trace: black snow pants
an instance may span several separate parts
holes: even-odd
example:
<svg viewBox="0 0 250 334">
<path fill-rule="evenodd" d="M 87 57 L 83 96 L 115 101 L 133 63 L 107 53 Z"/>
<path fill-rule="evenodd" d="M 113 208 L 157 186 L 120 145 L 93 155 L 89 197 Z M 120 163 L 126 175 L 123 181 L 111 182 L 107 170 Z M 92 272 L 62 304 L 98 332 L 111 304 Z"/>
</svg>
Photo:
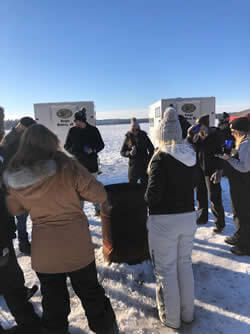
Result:
<svg viewBox="0 0 250 334">
<path fill-rule="evenodd" d="M 231 204 L 234 221 L 236 228 L 234 235 L 238 247 L 250 255 L 250 172 L 246 173 L 242 173 L 234 169 L 230 164 L 226 162 L 225 164 L 224 171 L 225 176 L 228 178 L 230 187 Z"/>
<path fill-rule="evenodd" d="M 216 184 L 210 181 L 210 176 L 205 176 L 201 168 L 199 168 L 199 181 L 197 185 L 196 189 L 198 208 L 198 212 L 197 223 L 206 223 L 208 220 L 208 194 L 209 196 L 211 206 L 211 210 L 214 216 L 214 223 L 217 228 L 224 228 L 225 224 L 225 217 L 223 205 L 222 200 L 222 192 L 220 183 Z"/>
<path fill-rule="evenodd" d="M 108 333 L 114 324 L 115 320 L 115 315 L 109 300 L 105 295 L 105 291 L 99 283 L 97 278 L 97 274 L 95 262 L 92 262 L 91 264 L 79 270 L 73 272 L 53 274 L 37 273 L 39 279 L 41 284 L 43 314 L 42 319 L 42 326 L 46 329 L 49 334 L 50 332 L 61 334 L 68 333 L 68 316 L 70 312 L 70 300 L 66 282 L 67 276 L 70 278 L 73 289 L 80 300 L 87 316 L 89 327 L 94 333 Z"/>
<path fill-rule="evenodd" d="M 140 183 L 144 185 L 146 187 L 148 182 L 147 167 L 147 165 L 139 164 L 138 163 L 129 164 L 128 173 L 128 177 L 129 183 L 136 184 L 140 179 Z"/>
<path fill-rule="evenodd" d="M 12 242 L 9 246 L 10 251 L 10 255 L 8 263 L 6 266 L 0 267 L 0 294 L 2 294 L 11 313 L 15 319 L 16 323 L 19 325 L 30 327 L 36 327 L 39 321 L 39 317 L 35 312 L 33 306 L 31 302 L 27 301 L 27 291 L 25 285 L 24 276 L 22 271 L 17 261 L 16 255 L 13 247 Z"/>
</svg>

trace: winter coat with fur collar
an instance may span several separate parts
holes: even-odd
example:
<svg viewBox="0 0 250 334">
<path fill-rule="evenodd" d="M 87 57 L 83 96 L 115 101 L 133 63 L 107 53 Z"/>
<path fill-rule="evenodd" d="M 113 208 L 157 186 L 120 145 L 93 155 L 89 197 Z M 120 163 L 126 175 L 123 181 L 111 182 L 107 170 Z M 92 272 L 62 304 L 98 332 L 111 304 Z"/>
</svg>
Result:
<svg viewBox="0 0 250 334">
<path fill-rule="evenodd" d="M 196 154 L 190 145 L 186 144 L 177 144 L 174 146 L 166 145 L 165 147 L 157 152 L 153 158 L 150 166 L 149 179 L 147 189 L 145 195 L 145 199 L 149 207 L 149 213 L 152 215 L 174 214 L 190 212 L 194 211 L 194 188 L 196 184 L 196 170 L 197 166 L 196 161 Z"/>
<path fill-rule="evenodd" d="M 36 272 L 45 273 L 62 273 L 75 271 L 84 267 L 94 261 L 94 254 L 93 247 L 88 226 L 88 220 L 81 208 L 80 199 L 96 203 L 103 203 L 106 199 L 106 193 L 103 185 L 99 182 L 83 167 L 78 166 L 78 173 L 75 173 L 69 165 L 65 165 L 61 172 L 57 172 L 56 163 L 53 159 L 36 166 L 33 170 L 28 168 L 24 168 L 15 173 L 5 172 L 4 179 L 8 189 L 7 203 L 10 212 L 14 215 L 19 215 L 25 212 L 29 213 L 32 219 L 32 249 L 31 253 L 32 267 Z"/>
</svg>

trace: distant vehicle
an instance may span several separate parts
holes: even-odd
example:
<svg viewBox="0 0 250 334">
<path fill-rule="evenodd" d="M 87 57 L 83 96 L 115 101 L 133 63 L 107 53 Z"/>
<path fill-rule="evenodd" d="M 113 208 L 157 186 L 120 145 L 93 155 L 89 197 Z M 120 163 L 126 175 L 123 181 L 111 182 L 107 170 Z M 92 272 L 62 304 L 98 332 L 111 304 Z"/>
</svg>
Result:
<svg viewBox="0 0 250 334">
<path fill-rule="evenodd" d="M 70 127 L 74 126 L 74 113 L 86 107 L 87 115 L 87 122 L 92 125 L 96 127 L 96 115 L 94 102 L 90 101 L 81 101 L 79 102 L 71 102 L 49 103 L 42 103 L 34 104 L 34 110 L 35 118 L 37 122 L 46 126 L 57 135 L 63 147 L 66 137 Z"/>
<path fill-rule="evenodd" d="M 174 107 L 180 115 L 184 116 L 190 124 L 194 124 L 197 118 L 205 114 L 210 114 L 210 125 L 214 127 L 216 118 L 215 109 L 215 97 L 202 97 L 182 98 L 177 98 L 162 99 L 149 106 L 149 134 L 151 139 L 155 146 L 159 146 L 157 140 L 155 136 L 155 132 L 161 121 L 162 120 L 165 109 L 170 106 Z"/>
</svg>

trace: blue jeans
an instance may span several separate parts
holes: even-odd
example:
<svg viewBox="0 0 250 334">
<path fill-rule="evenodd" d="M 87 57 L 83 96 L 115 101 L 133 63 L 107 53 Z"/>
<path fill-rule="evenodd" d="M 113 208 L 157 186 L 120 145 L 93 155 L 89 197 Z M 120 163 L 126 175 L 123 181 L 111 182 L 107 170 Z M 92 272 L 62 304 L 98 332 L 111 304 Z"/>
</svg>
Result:
<svg viewBox="0 0 250 334">
<path fill-rule="evenodd" d="M 24 213 L 24 214 L 17 216 L 16 217 L 17 221 L 17 225 L 18 237 L 19 243 L 24 243 L 28 241 L 27 226 L 26 226 L 28 215 L 28 213 Z"/>
</svg>

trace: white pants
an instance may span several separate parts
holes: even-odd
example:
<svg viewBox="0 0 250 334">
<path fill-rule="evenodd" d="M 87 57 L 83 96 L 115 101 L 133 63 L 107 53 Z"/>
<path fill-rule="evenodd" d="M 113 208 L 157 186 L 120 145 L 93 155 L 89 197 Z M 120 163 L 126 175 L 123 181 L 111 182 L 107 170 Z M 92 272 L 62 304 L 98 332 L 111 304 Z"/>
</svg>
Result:
<svg viewBox="0 0 250 334">
<path fill-rule="evenodd" d="M 164 325 L 174 328 L 179 328 L 181 324 L 181 319 L 185 322 L 192 322 L 194 315 L 194 280 L 193 276 L 191 256 L 193 244 L 193 240 L 196 229 L 196 219 L 195 212 L 190 213 L 162 215 L 150 215 L 147 223 L 150 252 L 156 278 L 156 301 L 160 319 Z"/>
</svg>

